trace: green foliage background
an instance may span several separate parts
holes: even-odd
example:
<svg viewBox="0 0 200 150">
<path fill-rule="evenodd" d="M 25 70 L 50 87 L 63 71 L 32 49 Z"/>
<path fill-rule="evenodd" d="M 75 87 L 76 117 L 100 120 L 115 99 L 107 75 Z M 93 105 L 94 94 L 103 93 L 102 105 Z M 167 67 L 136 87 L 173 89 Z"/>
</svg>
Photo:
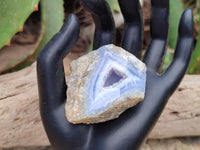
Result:
<svg viewBox="0 0 200 150">
<path fill-rule="evenodd" d="M 22 28 L 24 23 L 29 16 L 34 10 L 38 5 L 39 0 L 0 0 L 0 50 L 4 45 L 8 44 L 10 40 L 16 32 L 17 32 Z"/>
<path fill-rule="evenodd" d="M 26 20 L 29 16 L 38 6 L 39 1 L 40 1 L 41 12 L 42 20 L 42 27 L 40 40 L 38 42 L 38 46 L 29 58 L 36 59 L 41 50 L 44 46 L 58 30 L 59 30 L 63 23 L 64 17 L 64 9 L 63 5 L 65 0 L 1 0 L 0 1 L 0 50 L 3 46 L 7 45 L 15 33 L 17 33 L 23 26 Z M 173 59 L 173 55 L 172 50 L 174 50 L 176 46 L 177 39 L 179 22 L 181 15 L 185 8 L 191 8 L 194 13 L 194 19 L 195 25 L 200 27 L 200 0 L 170 0 L 170 17 L 169 36 L 169 40 L 168 49 L 166 55 L 164 62 L 164 66 L 163 71 L 166 69 Z M 192 56 L 190 65 L 188 71 L 189 74 L 199 73 L 200 67 L 200 39 L 198 38 L 194 47 L 194 51 Z M 120 12 L 120 9 L 117 0 L 106 0 L 111 8 L 112 12 Z M 27 65 L 27 61 L 23 62 L 21 66 L 19 67 L 22 68 Z M 28 56 L 23 56 L 22 60 L 27 60 Z M 11 63 L 10 66 L 20 63 L 18 62 Z"/>
</svg>

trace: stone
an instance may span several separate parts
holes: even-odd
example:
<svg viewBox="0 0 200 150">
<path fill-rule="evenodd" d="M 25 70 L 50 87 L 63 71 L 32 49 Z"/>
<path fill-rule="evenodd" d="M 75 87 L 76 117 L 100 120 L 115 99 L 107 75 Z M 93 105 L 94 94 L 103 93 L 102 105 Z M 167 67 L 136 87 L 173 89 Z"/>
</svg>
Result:
<svg viewBox="0 0 200 150">
<path fill-rule="evenodd" d="M 68 81 L 67 100 L 65 108 L 68 121 L 75 124 L 79 123 L 83 123 L 90 124 L 104 122 L 113 119 L 118 118 L 120 114 L 124 112 L 128 108 L 132 107 L 144 99 L 146 80 L 146 68 L 145 64 L 138 59 L 133 55 L 126 51 L 121 48 L 111 44 L 109 45 L 103 46 L 97 50 L 93 51 L 88 54 L 81 57 L 76 60 L 72 61 L 70 65 L 71 69 L 71 73 Z"/>
</svg>

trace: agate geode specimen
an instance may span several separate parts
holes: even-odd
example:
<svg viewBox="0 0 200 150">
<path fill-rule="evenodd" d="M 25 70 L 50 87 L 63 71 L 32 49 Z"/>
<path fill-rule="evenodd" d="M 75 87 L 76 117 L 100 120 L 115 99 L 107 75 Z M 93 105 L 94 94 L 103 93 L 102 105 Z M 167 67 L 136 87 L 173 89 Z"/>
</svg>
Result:
<svg viewBox="0 0 200 150">
<path fill-rule="evenodd" d="M 83 56 L 78 59 L 73 61 L 70 66 L 72 71 L 68 81 L 67 99 L 66 108 L 66 116 L 69 122 L 74 123 L 86 123 L 86 124 L 103 122 L 109 120 L 116 118 L 123 112 L 127 109 L 135 105 L 142 100 L 143 100 L 144 96 L 146 80 L 146 68 L 145 64 L 138 59 L 133 55 L 127 52 L 121 48 L 113 45 L 106 45 L 88 54 Z"/>
</svg>

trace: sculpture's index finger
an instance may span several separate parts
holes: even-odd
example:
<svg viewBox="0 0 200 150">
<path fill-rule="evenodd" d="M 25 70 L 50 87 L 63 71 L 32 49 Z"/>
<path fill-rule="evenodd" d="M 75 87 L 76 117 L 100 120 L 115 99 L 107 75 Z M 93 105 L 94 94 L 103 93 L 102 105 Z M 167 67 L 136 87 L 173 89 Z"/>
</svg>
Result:
<svg viewBox="0 0 200 150">
<path fill-rule="evenodd" d="M 123 14 L 125 21 L 128 22 L 132 23 L 133 22 L 138 21 L 139 24 L 142 18 L 141 17 L 141 10 L 142 12 L 139 0 L 118 0 L 119 2 L 120 8 Z"/>
<path fill-rule="evenodd" d="M 141 56 L 142 40 L 143 19 L 142 18 L 142 11 L 139 0 L 118 0 L 125 22 L 123 35 L 122 42 L 121 46 L 128 51 L 133 54 L 139 57 Z"/>
<path fill-rule="evenodd" d="M 169 0 L 152 0 L 151 2 L 154 7 L 163 8 L 169 8 Z"/>
<path fill-rule="evenodd" d="M 160 69 L 164 56 L 166 48 L 168 35 L 169 21 L 169 0 L 151 0 L 152 5 L 151 14 L 151 20 L 150 25 L 151 31 L 150 29 L 151 37 L 151 41 L 146 52 L 143 60 L 148 67 L 155 71 L 157 71 Z"/>
<path fill-rule="evenodd" d="M 168 35 L 169 17 L 169 0 L 153 0 L 151 1 L 152 5 L 151 24 L 151 32 L 152 38 L 157 38 L 166 39 Z"/>
<path fill-rule="evenodd" d="M 108 4 L 105 0 L 80 0 L 83 6 L 92 13 L 93 18 L 96 26 L 94 40 L 93 48 L 96 49 L 103 45 L 110 44 L 115 42 L 115 26 L 114 22 L 110 8 Z"/>
</svg>

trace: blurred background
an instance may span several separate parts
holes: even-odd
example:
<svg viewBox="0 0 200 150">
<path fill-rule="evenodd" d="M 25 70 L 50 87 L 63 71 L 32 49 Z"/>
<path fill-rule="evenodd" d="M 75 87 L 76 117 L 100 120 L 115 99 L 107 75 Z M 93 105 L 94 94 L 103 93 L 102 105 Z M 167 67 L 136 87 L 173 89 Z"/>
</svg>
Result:
<svg viewBox="0 0 200 150">
<path fill-rule="evenodd" d="M 1 74 L 0 83 L 11 78 L 11 77 L 8 73 L 19 71 L 31 65 L 36 61 L 39 54 L 42 49 L 53 36 L 61 27 L 68 16 L 72 13 L 78 17 L 80 22 L 80 29 L 81 29 L 78 41 L 71 51 L 64 60 L 65 69 L 66 75 L 70 73 L 69 64 L 71 61 L 87 53 L 92 50 L 93 42 L 93 37 L 95 26 L 91 14 L 81 6 L 78 0 L 0 0 L 0 76 Z M 190 65 L 187 74 L 200 74 L 200 39 L 198 38 L 199 34 L 200 20 L 200 0 L 170 0 L 170 14 L 169 41 L 162 71 L 166 69 L 173 59 L 174 50 L 176 46 L 179 22 L 181 15 L 185 9 L 192 9 L 194 16 L 194 49 Z M 148 141 L 141 150 L 189 150 L 187 149 L 196 150 L 200 150 L 200 137 L 179 138 L 162 140 L 152 140 Z M 142 52 L 144 53 L 148 46 L 150 39 L 150 20 L 151 4 L 150 0 L 140 0 L 142 6 L 144 18 L 144 35 Z M 106 0 L 111 8 L 115 21 L 116 27 L 117 45 L 120 45 L 123 29 L 123 20 L 117 0 Z M 6 137 L 0 137 L 0 150 L 44 150 L 50 150 L 50 146 L 44 147 L 29 147 L 1 148 L 2 144 L 1 139 L 6 139 Z M 6 94 L 2 92 L 0 87 L 0 100 L 5 100 L 1 96 L 2 95 Z M 1 102 L 0 109 L 3 108 L 3 105 L 7 105 L 8 101 L 5 103 Z M 1 121 L 1 115 L 7 113 L 0 110 L 0 123 Z M 4 145 L 12 143 L 8 138 Z M 16 77 L 24 75 L 25 76 L 28 74 L 17 74 Z M 0 131 L 3 131 L 2 126 L 0 124 Z M 39 108 L 35 111 L 39 114 Z M 16 74 L 12 74 L 13 79 Z M 22 90 L 25 92 L 25 86 Z M 33 76 L 33 80 L 37 77 Z M 32 84 L 29 88 L 33 88 Z M 6 124 L 3 128 L 6 128 Z M 9 129 L 13 127 L 11 125 Z M 19 106 L 17 105 L 12 108 Z M 37 88 L 33 87 L 37 90 Z M 36 99 L 37 103 L 38 99 Z"/>
<path fill-rule="evenodd" d="M 92 50 L 92 41 L 94 30 L 94 24 L 90 13 L 85 10 L 80 4 L 78 0 L 6 0 L 0 0 L 0 34 L 0 73 L 3 74 L 22 69 L 32 64 L 36 59 L 39 53 L 44 46 L 60 28 L 70 13 L 74 13 L 78 16 L 81 26 L 81 30 L 78 42 L 69 55 L 70 60 L 66 60 L 66 64 L 72 60 Z M 170 15 L 169 42 L 163 67 L 163 71 L 165 70 L 172 60 L 177 38 L 179 21 L 183 11 L 188 8 L 192 9 L 194 16 L 194 24 L 195 22 L 194 31 L 194 51 L 188 73 L 193 74 L 198 74 L 200 69 L 200 40 L 198 40 L 198 35 L 200 19 L 200 0 L 170 0 Z M 141 2 L 144 14 L 144 30 L 143 53 L 149 44 L 150 36 L 150 13 L 151 9 L 150 0 L 140 0 Z M 119 45 L 123 29 L 123 18 L 121 15 L 117 0 L 106 0 L 110 6 L 115 19 L 117 35 L 117 45 Z"/>
</svg>

